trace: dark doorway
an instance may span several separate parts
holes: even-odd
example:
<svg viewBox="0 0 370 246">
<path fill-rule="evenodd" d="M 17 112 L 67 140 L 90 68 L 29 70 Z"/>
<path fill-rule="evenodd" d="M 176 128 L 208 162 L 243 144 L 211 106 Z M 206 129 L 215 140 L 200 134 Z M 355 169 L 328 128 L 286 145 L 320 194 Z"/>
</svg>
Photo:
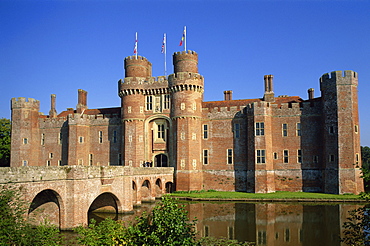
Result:
<svg viewBox="0 0 370 246">
<path fill-rule="evenodd" d="M 168 159 L 166 155 L 162 154 L 159 154 L 155 156 L 155 166 L 158 167 L 168 167 Z"/>
</svg>

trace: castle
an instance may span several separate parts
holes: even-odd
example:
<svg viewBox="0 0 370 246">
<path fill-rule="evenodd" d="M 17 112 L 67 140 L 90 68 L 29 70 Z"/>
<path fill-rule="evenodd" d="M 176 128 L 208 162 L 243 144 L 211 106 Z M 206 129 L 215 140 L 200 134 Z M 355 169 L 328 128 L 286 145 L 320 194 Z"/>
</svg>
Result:
<svg viewBox="0 0 370 246">
<path fill-rule="evenodd" d="M 118 92 L 122 106 L 113 108 L 87 109 L 87 91 L 78 90 L 78 101 L 76 109 L 70 108 L 58 114 L 55 108 L 56 95 L 51 95 L 51 108 L 48 116 L 39 113 L 39 101 L 33 99 L 15 98 L 11 99 L 12 119 L 11 166 L 46 166 L 79 165 L 104 166 L 111 165 L 140 167 L 145 166 L 164 167 L 171 166 L 175 168 L 175 190 L 208 190 L 241 191 L 261 193 L 280 191 L 300 191 L 334 193 L 338 194 L 351 193 L 357 194 L 364 190 L 360 174 L 361 158 L 357 92 L 358 78 L 357 73 L 352 71 L 335 71 L 320 78 L 321 97 L 314 97 L 314 89 L 308 89 L 308 101 L 296 96 L 275 96 L 273 89 L 273 75 L 264 75 L 264 93 L 263 98 L 239 100 L 232 100 L 232 91 L 224 91 L 224 101 L 203 102 L 204 78 L 198 72 L 198 54 L 193 51 L 175 52 L 173 56 L 174 73 L 168 76 L 152 77 L 152 64 L 144 57 L 131 56 L 125 58 L 125 78 L 118 81 Z"/>
</svg>

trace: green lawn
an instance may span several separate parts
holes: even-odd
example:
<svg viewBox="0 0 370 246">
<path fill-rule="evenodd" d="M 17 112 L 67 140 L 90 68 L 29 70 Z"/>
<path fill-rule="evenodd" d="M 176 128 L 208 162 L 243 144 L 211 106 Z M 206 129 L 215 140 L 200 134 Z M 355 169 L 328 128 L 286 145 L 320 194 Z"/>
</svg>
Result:
<svg viewBox="0 0 370 246">
<path fill-rule="evenodd" d="M 201 198 L 210 198 L 233 199 L 267 199 L 265 200 L 274 199 L 331 199 L 346 200 L 361 199 L 358 195 L 349 194 L 341 195 L 328 194 L 320 193 L 296 192 L 290 192 L 282 191 L 271 193 L 267 193 L 263 194 L 259 193 L 229 192 L 223 191 L 193 191 L 189 192 L 177 192 L 171 193 L 171 196 L 178 197 Z"/>
</svg>

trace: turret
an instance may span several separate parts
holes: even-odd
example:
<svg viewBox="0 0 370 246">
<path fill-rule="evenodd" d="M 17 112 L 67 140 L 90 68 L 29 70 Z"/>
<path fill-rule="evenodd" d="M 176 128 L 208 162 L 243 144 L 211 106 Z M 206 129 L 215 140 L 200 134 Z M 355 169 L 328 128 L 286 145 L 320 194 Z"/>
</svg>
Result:
<svg viewBox="0 0 370 246">
<path fill-rule="evenodd" d="M 359 121 L 358 108 L 358 94 L 357 90 L 358 82 L 358 76 L 356 72 L 347 70 L 342 73 L 342 71 L 335 71 L 328 74 L 324 74 L 320 79 L 320 87 L 322 98 L 324 127 L 323 131 L 324 149 L 323 154 L 325 185 L 324 192 L 329 193 L 353 193 L 357 194 L 363 190 L 362 180 L 361 180 L 359 167 L 361 166 L 360 149 Z"/>
<path fill-rule="evenodd" d="M 171 92 L 171 117 L 173 121 L 173 135 L 177 138 L 175 149 L 174 159 L 176 167 L 176 175 L 177 179 L 176 184 L 178 190 L 202 190 L 202 164 L 199 158 L 201 155 L 201 126 L 203 91 L 204 81 L 202 76 L 198 74 L 198 56 L 196 52 L 192 51 L 175 52 L 173 56 L 174 74 L 170 75 L 168 79 L 169 83 L 169 88 Z"/>
<path fill-rule="evenodd" d="M 12 98 L 11 103 L 11 107 L 12 113 L 11 117 L 12 122 L 11 139 L 11 161 L 10 166 L 26 166 L 31 165 L 35 166 L 40 165 L 38 157 L 39 157 L 39 148 L 33 148 L 30 146 L 39 146 L 40 141 L 39 126 L 39 109 L 40 105 L 39 101 L 32 98 L 25 99 L 27 98 L 19 97 L 21 98 Z"/>
<path fill-rule="evenodd" d="M 129 56 L 124 59 L 125 77 L 144 77 L 144 78 L 153 76 L 152 75 L 152 65 L 145 57 L 139 56 Z"/>
</svg>

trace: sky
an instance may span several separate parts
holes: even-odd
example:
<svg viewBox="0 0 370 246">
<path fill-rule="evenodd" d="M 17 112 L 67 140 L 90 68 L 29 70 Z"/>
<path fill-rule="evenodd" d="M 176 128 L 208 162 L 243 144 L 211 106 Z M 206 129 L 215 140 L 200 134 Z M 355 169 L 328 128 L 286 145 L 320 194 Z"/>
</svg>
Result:
<svg viewBox="0 0 370 246">
<path fill-rule="evenodd" d="M 164 56 L 161 52 L 163 33 L 167 34 L 167 74 L 173 73 L 172 54 L 185 48 L 179 45 L 185 25 L 187 29 L 187 49 L 196 51 L 199 56 L 199 73 L 205 77 L 204 101 L 223 100 L 223 90 L 233 90 L 233 99 L 262 98 L 264 90 L 263 75 L 274 74 L 274 95 L 299 96 L 308 99 L 307 89 L 315 88 L 315 98 L 320 96 L 319 79 L 323 74 L 337 70 L 355 70 L 359 77 L 359 102 L 361 146 L 370 146 L 370 116 L 368 108 L 370 99 L 370 1 L 354 0 L 306 0 L 182 0 L 131 1 L 119 0 L 37 0 L 0 0 L 0 79 L 2 95 L 0 99 L 0 118 L 11 118 L 10 99 L 16 97 L 34 98 L 40 101 L 40 111 L 47 115 L 50 109 L 50 94 L 56 94 L 56 108 L 58 113 L 76 107 L 78 88 L 88 91 L 88 108 L 119 107 L 118 80 L 124 77 L 123 58 L 133 55 L 135 32 L 138 32 L 138 54 L 147 58 L 153 65 L 153 76 L 164 76 Z"/>
</svg>

